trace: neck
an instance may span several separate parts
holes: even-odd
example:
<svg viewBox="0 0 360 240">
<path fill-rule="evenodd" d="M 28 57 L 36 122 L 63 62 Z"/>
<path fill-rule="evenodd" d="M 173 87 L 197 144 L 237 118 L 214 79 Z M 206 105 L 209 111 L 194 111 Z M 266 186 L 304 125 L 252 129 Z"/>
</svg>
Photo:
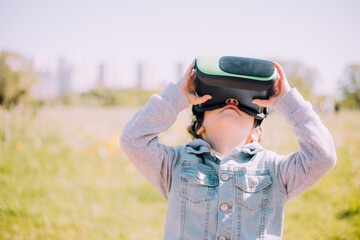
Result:
<svg viewBox="0 0 360 240">
<path fill-rule="evenodd" d="M 247 137 L 244 137 L 239 134 L 234 134 L 232 131 L 229 135 L 223 132 L 220 135 L 211 137 L 208 136 L 204 138 L 210 145 L 213 149 L 224 156 L 231 152 L 235 147 L 239 147 L 240 148 L 247 143 L 248 140 Z"/>
</svg>

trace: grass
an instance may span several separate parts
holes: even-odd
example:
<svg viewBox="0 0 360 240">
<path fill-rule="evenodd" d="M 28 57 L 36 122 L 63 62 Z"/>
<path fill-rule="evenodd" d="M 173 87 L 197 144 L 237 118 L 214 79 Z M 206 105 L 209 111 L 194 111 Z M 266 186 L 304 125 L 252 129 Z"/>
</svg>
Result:
<svg viewBox="0 0 360 240">
<path fill-rule="evenodd" d="M 331 115 L 320 115 L 323 121 L 333 136 L 337 152 L 338 160 L 336 166 L 328 173 L 311 189 L 288 203 L 285 209 L 285 220 L 284 239 L 360 239 L 360 137 L 357 133 L 358 125 L 360 118 L 360 112 L 352 111 L 343 111 L 343 112 Z M 272 141 L 270 136 L 276 136 L 276 133 L 285 122 L 278 114 L 274 114 L 267 124 L 271 126 L 278 126 L 274 128 L 266 128 L 268 135 L 264 140 L 264 145 L 271 149 L 275 149 L 279 152 L 284 153 L 298 150 L 296 144 L 296 138 L 292 135 L 289 128 L 285 127 L 286 136 L 281 134 L 278 141 Z M 287 140 L 283 143 L 283 137 Z"/>
<path fill-rule="evenodd" d="M 109 108 L 63 107 L 48 108 L 44 107 L 33 119 L 21 111 L 14 111 L 9 115 L 11 134 L 11 140 L 5 141 L 3 125 L 0 126 L 0 239 L 147 239 L 161 239 L 166 211 L 166 202 L 156 190 L 145 181 L 128 161 L 118 146 L 118 138 L 124 125 L 135 112 L 135 108 Z M 321 116 L 334 138 L 338 156 L 338 164 L 323 179 L 310 190 L 288 203 L 286 207 L 284 232 L 283 239 L 360 239 L 360 137 L 357 132 L 360 116 L 360 112 L 345 111 L 338 114 Z M 266 121 L 263 146 L 281 153 L 288 153 L 297 150 L 296 138 L 291 134 L 291 130 L 277 113 L 272 113 Z M 188 111 L 184 111 L 171 129 L 160 136 L 161 141 L 170 145 L 183 144 L 190 140 L 185 129 L 190 120 Z"/>
</svg>

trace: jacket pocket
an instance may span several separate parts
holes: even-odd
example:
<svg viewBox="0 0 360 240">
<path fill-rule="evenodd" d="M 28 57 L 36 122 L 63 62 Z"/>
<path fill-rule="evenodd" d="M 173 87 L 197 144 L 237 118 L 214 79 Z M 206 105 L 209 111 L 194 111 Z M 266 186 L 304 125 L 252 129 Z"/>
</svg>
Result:
<svg viewBox="0 0 360 240">
<path fill-rule="evenodd" d="M 215 187 L 219 185 L 218 176 L 215 170 L 201 169 L 196 166 L 187 166 L 182 169 L 180 174 L 181 180 L 180 192 L 180 196 L 188 200 L 193 203 L 199 203 L 212 200 L 214 197 Z"/>
<path fill-rule="evenodd" d="M 236 200 L 239 205 L 251 211 L 254 211 L 266 205 L 268 196 L 267 191 L 270 186 L 272 182 L 270 175 L 255 175 L 240 173 L 236 174 Z"/>
</svg>

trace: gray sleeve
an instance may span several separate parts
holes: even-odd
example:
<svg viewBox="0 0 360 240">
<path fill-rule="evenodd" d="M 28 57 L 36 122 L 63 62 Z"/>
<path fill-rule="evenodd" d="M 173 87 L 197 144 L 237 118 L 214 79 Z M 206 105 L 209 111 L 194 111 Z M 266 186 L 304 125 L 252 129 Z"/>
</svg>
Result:
<svg viewBox="0 0 360 240">
<path fill-rule="evenodd" d="M 153 95 L 145 106 L 135 114 L 131 120 L 126 124 L 120 137 L 119 143 L 123 151 L 131 162 L 144 177 L 167 199 L 169 187 L 171 180 L 171 172 L 177 158 L 178 153 L 175 147 L 172 147 L 159 143 L 158 134 L 168 129 L 176 120 L 178 113 L 189 105 L 187 98 L 180 88 L 174 84 L 169 84 L 160 95 Z"/>
<path fill-rule="evenodd" d="M 304 192 L 316 183 L 328 171 L 335 165 L 337 157 L 332 137 L 326 127 L 322 124 L 318 115 L 314 112 L 310 103 L 304 100 L 300 93 L 295 89 L 294 88 L 275 104 L 274 109 L 283 115 L 297 137 L 300 151 L 286 156 L 278 157 L 276 164 L 276 169 L 277 179 L 286 189 L 289 200 Z"/>
</svg>

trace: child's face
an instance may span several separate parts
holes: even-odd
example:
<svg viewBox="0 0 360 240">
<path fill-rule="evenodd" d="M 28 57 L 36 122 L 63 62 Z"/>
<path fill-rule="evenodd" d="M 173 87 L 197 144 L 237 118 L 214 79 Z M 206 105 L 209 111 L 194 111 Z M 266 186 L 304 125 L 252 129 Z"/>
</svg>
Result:
<svg viewBox="0 0 360 240">
<path fill-rule="evenodd" d="M 199 129 L 204 138 L 204 139 L 212 141 L 218 139 L 223 141 L 224 134 L 230 137 L 236 137 L 239 141 L 246 140 L 249 136 L 254 127 L 254 119 L 255 118 L 240 110 L 235 105 L 229 104 L 222 108 L 210 111 L 206 111 L 204 115 L 204 120 L 201 128 Z"/>
</svg>

